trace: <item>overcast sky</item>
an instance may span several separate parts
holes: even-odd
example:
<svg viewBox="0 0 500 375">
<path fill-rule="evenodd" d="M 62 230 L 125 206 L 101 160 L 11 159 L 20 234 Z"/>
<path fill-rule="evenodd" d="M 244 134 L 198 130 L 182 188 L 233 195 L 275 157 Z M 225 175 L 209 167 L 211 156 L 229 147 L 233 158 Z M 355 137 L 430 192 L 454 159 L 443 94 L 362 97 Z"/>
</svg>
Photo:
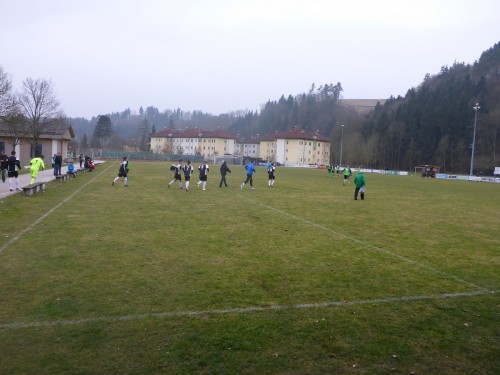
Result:
<svg viewBox="0 0 500 375">
<path fill-rule="evenodd" d="M 70 117 L 90 117 L 128 109 L 138 111 L 140 107 L 155 106 L 161 111 L 179 108 L 185 111 L 201 110 L 215 115 L 231 111 L 260 109 L 266 101 L 307 92 L 312 85 L 342 82 L 344 99 L 382 99 L 405 94 L 409 88 L 417 86 L 427 73 L 437 74 L 442 66 L 459 62 L 472 63 L 480 57 L 481 53 L 500 41 L 500 0 L 381 0 L 377 1 L 333 0 L 8 0 L 0 0 L 0 65 L 11 77 L 15 89 L 20 89 L 22 81 L 29 77 L 51 80 L 61 104 L 61 109 Z"/>
</svg>

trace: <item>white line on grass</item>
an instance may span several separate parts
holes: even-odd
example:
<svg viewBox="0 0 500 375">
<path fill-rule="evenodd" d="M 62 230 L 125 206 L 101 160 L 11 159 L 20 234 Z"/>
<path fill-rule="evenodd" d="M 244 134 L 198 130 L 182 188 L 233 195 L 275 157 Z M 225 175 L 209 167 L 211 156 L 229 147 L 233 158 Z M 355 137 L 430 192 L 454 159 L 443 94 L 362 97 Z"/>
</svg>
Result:
<svg viewBox="0 0 500 375">
<path fill-rule="evenodd" d="M 0 329 L 16 329 L 61 326 L 75 326 L 90 323 L 132 321 L 141 320 L 151 318 L 164 318 L 189 317 L 207 315 L 240 314 L 258 312 L 289 310 L 323 308 L 347 306 L 367 305 L 426 300 L 436 300 L 467 297 L 473 297 L 497 293 L 493 291 L 473 291 L 475 292 L 449 293 L 437 295 L 431 295 L 392 297 L 368 300 L 346 301 L 338 301 L 318 303 L 308 303 L 287 305 L 253 306 L 237 308 L 231 308 L 212 310 L 186 311 L 151 313 L 111 317 L 113 316 L 103 317 L 85 318 L 81 319 L 48 321 L 25 323 L 10 323 L 0 324 Z"/>
<path fill-rule="evenodd" d="M 436 269 L 432 267 L 400 255 L 379 247 L 370 244 L 355 238 L 315 223 L 286 212 L 275 208 L 250 199 L 246 197 L 240 196 L 239 197 L 266 208 L 305 223 L 332 234 L 345 238 L 372 250 L 389 255 L 405 262 L 413 264 L 419 267 L 454 280 L 472 287 L 479 289 L 486 290 L 486 289 L 458 277 Z"/>
<path fill-rule="evenodd" d="M 44 214 L 34 221 L 27 227 L 20 232 L 3 245 L 0 249 L 0 254 L 17 241 L 22 236 L 30 231 L 38 224 L 47 217 L 58 208 L 72 198 L 94 180 L 114 165 L 112 163 L 110 166 L 102 171 L 92 179 L 86 183 L 72 194 L 59 203 Z"/>
</svg>

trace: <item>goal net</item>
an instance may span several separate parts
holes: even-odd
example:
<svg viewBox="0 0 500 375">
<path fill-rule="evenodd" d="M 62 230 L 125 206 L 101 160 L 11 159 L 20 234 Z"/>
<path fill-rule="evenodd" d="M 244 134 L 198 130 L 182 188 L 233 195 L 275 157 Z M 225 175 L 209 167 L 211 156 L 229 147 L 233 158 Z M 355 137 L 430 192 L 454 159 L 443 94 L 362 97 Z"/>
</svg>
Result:
<svg viewBox="0 0 500 375">
<path fill-rule="evenodd" d="M 218 156 L 216 155 L 213 160 L 213 164 L 221 164 L 225 160 L 227 164 L 236 165 L 243 165 L 243 156 L 239 156 L 229 155 Z"/>
</svg>

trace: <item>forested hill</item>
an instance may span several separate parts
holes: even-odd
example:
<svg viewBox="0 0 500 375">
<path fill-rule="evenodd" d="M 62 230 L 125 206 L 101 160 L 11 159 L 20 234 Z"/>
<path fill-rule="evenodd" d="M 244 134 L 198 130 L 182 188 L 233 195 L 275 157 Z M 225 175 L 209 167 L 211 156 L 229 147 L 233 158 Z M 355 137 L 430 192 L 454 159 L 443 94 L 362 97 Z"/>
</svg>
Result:
<svg viewBox="0 0 500 375">
<path fill-rule="evenodd" d="M 475 115 L 474 105 L 478 103 L 475 156 L 474 171 L 492 174 L 493 167 L 499 165 L 500 117 L 500 42 L 481 55 L 480 59 L 473 64 L 455 63 L 450 67 L 444 66 L 439 73 L 433 76 L 427 75 L 419 87 L 410 89 L 404 97 L 391 98 L 382 105 L 377 106 L 358 130 L 363 141 L 357 154 L 351 149 L 353 161 L 398 169 L 410 169 L 416 165 L 425 163 L 441 165 L 445 171 L 464 173 L 469 172 Z"/>
<path fill-rule="evenodd" d="M 409 89 L 405 97 L 389 98 L 378 102 L 342 100 L 342 83 L 314 85 L 304 94 L 282 96 L 278 100 L 265 102 L 260 111 L 244 111 L 213 115 L 199 111 L 184 112 L 179 109 L 160 112 L 156 107 L 149 107 L 134 114 L 130 109 L 107 115 L 112 122 L 113 134 L 109 147 L 120 148 L 125 144 L 134 144 L 142 149 L 148 149 L 147 135 L 167 127 L 174 129 L 185 128 L 213 129 L 220 127 L 245 137 L 260 135 L 265 136 L 274 132 L 298 127 L 306 131 L 317 131 L 332 139 L 332 163 L 338 162 L 341 138 L 343 141 L 343 160 L 353 165 L 362 165 L 371 167 L 410 170 L 421 164 L 438 164 L 447 172 L 468 173 L 470 166 L 471 148 L 475 112 L 473 108 L 478 102 L 475 165 L 477 172 L 491 173 L 495 165 L 499 167 L 500 115 L 500 42 L 482 54 L 474 64 L 454 63 L 451 67 L 445 66 L 435 75 L 427 74 L 423 81 L 418 87 Z M 69 119 L 82 146 L 82 139 L 87 139 L 92 147 L 93 132 L 99 116 L 89 121 L 84 119 Z"/>
</svg>

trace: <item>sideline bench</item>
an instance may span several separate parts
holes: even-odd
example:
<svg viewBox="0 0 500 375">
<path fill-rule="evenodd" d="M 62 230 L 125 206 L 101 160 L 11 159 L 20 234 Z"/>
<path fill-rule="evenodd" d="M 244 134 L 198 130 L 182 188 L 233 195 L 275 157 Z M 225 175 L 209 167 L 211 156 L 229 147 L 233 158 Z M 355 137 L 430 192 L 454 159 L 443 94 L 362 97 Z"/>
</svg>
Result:
<svg viewBox="0 0 500 375">
<path fill-rule="evenodd" d="M 62 182 L 68 179 L 68 175 L 66 174 L 63 174 L 55 176 L 57 181 Z"/>
<path fill-rule="evenodd" d="M 22 188 L 26 196 L 31 196 L 37 193 L 40 193 L 44 191 L 46 186 L 45 182 L 39 182 L 37 183 L 31 184 L 26 186 Z"/>
</svg>

